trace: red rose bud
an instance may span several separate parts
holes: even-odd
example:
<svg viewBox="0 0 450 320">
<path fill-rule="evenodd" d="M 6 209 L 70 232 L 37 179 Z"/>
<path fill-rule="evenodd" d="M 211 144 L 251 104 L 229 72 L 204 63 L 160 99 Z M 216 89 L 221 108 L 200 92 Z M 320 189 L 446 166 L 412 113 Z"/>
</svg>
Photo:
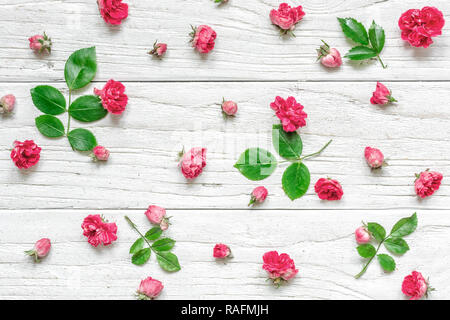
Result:
<svg viewBox="0 0 450 320">
<path fill-rule="evenodd" d="M 39 162 L 40 156 L 41 148 L 36 145 L 33 140 L 25 140 L 24 142 L 16 141 L 14 142 L 14 146 L 11 152 L 10 156 L 15 165 L 20 169 L 27 169 L 35 165 Z"/>
<path fill-rule="evenodd" d="M 3 96 L 0 100 L 0 113 L 4 113 L 7 114 L 12 112 L 14 108 L 15 102 L 15 96 L 11 94 L 10 94 Z"/>
<path fill-rule="evenodd" d="M 339 200 L 341 199 L 343 195 L 343 191 L 342 187 L 339 183 L 338 181 L 328 178 L 321 178 L 316 182 L 315 187 L 315 191 L 318 195 L 321 200 L 327 200 L 331 201 L 335 200 Z"/>
<path fill-rule="evenodd" d="M 385 105 L 392 102 L 397 102 L 397 100 L 396 99 L 392 97 L 391 92 L 386 86 L 379 82 L 377 82 L 376 91 L 373 92 L 373 96 L 370 100 L 371 104 L 377 105 L 375 104 L 384 105 Z"/>
<path fill-rule="evenodd" d="M 26 254 L 30 256 L 34 256 L 35 262 L 39 262 L 41 258 L 44 258 L 48 253 L 50 251 L 51 245 L 50 239 L 46 238 L 45 238 L 38 240 L 35 244 L 33 250 L 25 251 Z"/>
<path fill-rule="evenodd" d="M 45 32 L 44 31 L 44 35 L 35 35 L 29 38 L 29 45 L 32 50 L 38 53 L 51 53 L 52 42 L 50 38 L 47 36 Z"/>
<path fill-rule="evenodd" d="M 423 172 L 416 176 L 415 185 L 415 191 L 417 195 L 421 198 L 425 198 L 432 195 L 433 193 L 439 189 L 443 176 L 441 173 L 427 170 Z"/>
<path fill-rule="evenodd" d="M 338 67 L 342 65 L 342 59 L 340 53 L 337 49 L 333 48 L 330 48 L 329 45 L 322 40 L 324 44 L 318 49 L 317 50 L 318 56 L 318 60 L 320 60 L 322 64 L 323 65 L 327 67 L 332 68 Z"/>
<path fill-rule="evenodd" d="M 195 28 L 191 26 L 193 31 L 190 33 L 192 45 L 198 52 L 203 53 L 208 53 L 214 49 L 215 44 L 215 40 L 217 36 L 216 32 L 210 27 L 206 25 L 201 25 Z"/>
<path fill-rule="evenodd" d="M 225 101 L 224 98 L 221 107 L 224 114 L 228 116 L 233 116 L 237 113 L 238 107 L 236 103 L 232 101 Z"/>
<path fill-rule="evenodd" d="M 384 156 L 382 152 L 378 149 L 376 148 L 366 147 L 364 151 L 364 155 L 367 162 L 370 167 L 374 169 L 380 168 L 384 165 L 386 164 L 384 160 Z"/>
<path fill-rule="evenodd" d="M 150 52 L 149 50 L 149 54 L 159 57 L 163 56 L 167 50 L 167 44 L 163 43 L 159 43 L 156 41 L 153 46 L 153 48 Z"/>
<path fill-rule="evenodd" d="M 229 247 L 227 245 L 223 244 L 216 244 L 213 250 L 213 257 L 219 259 L 232 258 L 231 251 Z"/>
<path fill-rule="evenodd" d="M 370 233 L 365 226 L 360 226 L 362 227 L 358 227 L 355 231 L 355 236 L 356 242 L 360 244 L 364 244 L 370 242 L 371 238 L 371 234 Z"/>
<path fill-rule="evenodd" d="M 412 273 L 404 278 L 402 285 L 402 291 L 405 295 L 410 297 L 410 300 L 417 300 L 422 298 L 423 296 L 428 297 L 429 292 L 435 290 L 429 286 L 428 281 L 424 278 L 420 272 L 414 271 Z"/>
<path fill-rule="evenodd" d="M 96 146 L 93 150 L 93 157 L 94 161 L 98 161 L 96 160 L 103 161 L 107 161 L 109 157 L 110 153 L 105 147 L 101 146 Z"/>
<path fill-rule="evenodd" d="M 156 298 L 164 288 L 163 283 L 158 280 L 149 277 L 141 281 L 140 285 L 137 291 L 138 299 L 141 300 L 151 300 Z"/>
<path fill-rule="evenodd" d="M 252 205 L 256 203 L 260 203 L 264 202 L 268 194 L 268 190 L 263 186 L 259 186 L 254 189 L 251 195 L 251 199 L 248 205 L 248 206 Z"/>
</svg>

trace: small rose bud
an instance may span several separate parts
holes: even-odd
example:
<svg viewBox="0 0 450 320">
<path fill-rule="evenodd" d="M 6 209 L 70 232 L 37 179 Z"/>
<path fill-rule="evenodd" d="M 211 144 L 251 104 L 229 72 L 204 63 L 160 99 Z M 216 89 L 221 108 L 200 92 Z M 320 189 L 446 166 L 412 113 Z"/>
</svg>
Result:
<svg viewBox="0 0 450 320">
<path fill-rule="evenodd" d="M 371 235 L 369 231 L 363 226 L 359 227 L 355 230 L 355 236 L 356 242 L 360 244 L 364 244 L 370 242 L 371 238 Z"/>
<path fill-rule="evenodd" d="M 160 227 L 163 231 L 168 229 L 170 223 L 169 222 L 169 218 L 166 217 L 166 211 L 164 208 L 154 205 L 150 205 L 145 213 L 145 214 L 150 222 L 153 224 L 160 225 Z"/>
<path fill-rule="evenodd" d="M 39 262 L 41 258 L 45 257 L 48 253 L 50 251 L 51 245 L 50 239 L 46 238 L 45 238 L 38 240 L 35 244 L 33 250 L 25 251 L 26 254 L 30 256 L 34 256 L 35 262 Z"/>
<path fill-rule="evenodd" d="M 264 202 L 268 194 L 268 190 L 263 186 L 259 186 L 254 189 L 251 195 L 251 199 L 249 203 L 249 206 L 254 204 L 256 203 L 260 203 Z"/>
<path fill-rule="evenodd" d="M 213 257 L 219 259 L 231 258 L 231 251 L 229 247 L 227 245 L 223 244 L 216 244 L 213 250 Z"/>
<path fill-rule="evenodd" d="M 10 94 L 3 96 L 0 100 L 0 113 L 10 113 L 13 111 L 15 103 L 15 96 L 11 94 Z"/>
<path fill-rule="evenodd" d="M 366 147 L 364 153 L 365 158 L 369 166 L 374 169 L 380 168 L 384 165 L 385 165 L 383 153 L 378 149 L 376 148 Z"/>
<path fill-rule="evenodd" d="M 342 59 L 340 53 L 337 49 L 333 48 L 330 48 L 329 45 L 322 40 L 323 44 L 318 50 L 317 48 L 318 56 L 318 60 L 320 60 L 322 64 L 323 65 L 327 67 L 332 68 L 338 67 L 342 65 Z"/>
<path fill-rule="evenodd" d="M 47 36 L 45 32 L 44 31 L 44 35 L 33 35 L 35 36 L 29 38 L 29 43 L 30 49 L 31 49 L 38 53 L 51 53 L 52 42 L 50 38 Z"/>
<path fill-rule="evenodd" d="M 100 160 L 101 161 L 107 161 L 109 157 L 110 153 L 105 147 L 101 146 L 96 146 L 93 150 L 94 158 L 93 156 L 94 161 Z"/>
<path fill-rule="evenodd" d="M 149 277 L 141 281 L 140 285 L 137 291 L 138 299 L 141 300 L 151 300 L 156 298 L 164 288 L 163 283 L 158 280 Z"/>
<path fill-rule="evenodd" d="M 232 101 L 225 101 L 225 99 L 223 99 L 222 106 L 221 105 L 223 113 L 227 115 L 228 116 L 234 116 L 236 113 L 238 109 L 238 107 L 236 103 Z"/>
<path fill-rule="evenodd" d="M 148 52 L 150 54 L 159 57 L 163 56 L 167 50 L 167 44 L 163 43 L 158 43 L 156 40 L 154 44 L 152 50 Z"/>
<path fill-rule="evenodd" d="M 379 82 L 377 82 L 376 90 L 373 92 L 373 96 L 370 100 L 371 104 L 377 105 L 375 104 L 384 105 L 385 105 L 392 102 L 397 102 L 397 100 L 396 99 L 392 97 L 392 93 L 391 92 L 386 86 Z"/>
</svg>

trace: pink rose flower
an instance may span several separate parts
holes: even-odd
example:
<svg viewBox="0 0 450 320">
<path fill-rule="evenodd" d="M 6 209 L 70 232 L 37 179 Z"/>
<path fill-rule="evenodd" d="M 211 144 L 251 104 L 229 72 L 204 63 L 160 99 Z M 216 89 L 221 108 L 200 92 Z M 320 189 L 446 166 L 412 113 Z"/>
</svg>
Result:
<svg viewBox="0 0 450 320">
<path fill-rule="evenodd" d="M 343 195 L 343 191 L 342 187 L 339 183 L 338 181 L 328 178 L 321 178 L 316 182 L 315 187 L 315 191 L 318 195 L 321 200 L 327 200 L 331 201 L 335 200 L 339 200 L 341 199 Z"/>
<path fill-rule="evenodd" d="M 10 113 L 13 111 L 15 103 L 15 96 L 11 94 L 10 94 L 3 96 L 0 100 L 0 113 Z"/>
<path fill-rule="evenodd" d="M 122 0 L 97 0 L 100 13 L 105 22 L 114 25 L 120 25 L 124 19 L 128 18 L 128 4 L 122 2 Z"/>
<path fill-rule="evenodd" d="M 286 281 L 294 277 L 299 271 L 295 268 L 295 264 L 288 254 L 284 253 L 279 255 L 277 251 L 269 251 L 264 254 L 263 259 L 263 269 L 267 271 L 269 278 L 273 280 L 274 285 L 278 286 L 284 281 Z"/>
<path fill-rule="evenodd" d="M 402 39 L 408 42 L 415 47 L 422 47 L 426 48 L 433 43 L 432 37 L 438 36 L 442 34 L 442 29 L 445 24 L 445 20 L 441 11 L 434 7 L 425 7 L 421 9 L 410 9 L 402 14 L 398 22 L 401 32 Z"/>
<path fill-rule="evenodd" d="M 402 291 L 405 295 L 410 297 L 410 300 L 417 300 L 423 297 L 428 295 L 428 292 L 434 290 L 429 287 L 427 282 L 420 272 L 414 271 L 412 273 L 404 278 L 402 285 Z"/>
<path fill-rule="evenodd" d="M 150 205 L 145 213 L 145 214 L 150 222 L 150 223 L 155 224 L 160 226 L 160 227 L 163 231 L 168 229 L 170 223 L 169 222 L 169 218 L 166 217 L 166 211 L 164 208 L 154 205 Z"/>
<path fill-rule="evenodd" d="M 94 94 L 100 96 L 102 103 L 103 107 L 109 112 L 113 114 L 120 114 L 124 112 L 128 101 L 128 97 L 124 92 L 126 87 L 120 82 L 119 82 L 112 79 L 107 82 L 102 90 L 94 89 Z"/>
<path fill-rule="evenodd" d="M 355 236 L 356 242 L 360 244 L 364 244 L 370 242 L 371 238 L 371 235 L 369 231 L 363 226 L 359 227 L 355 230 Z"/>
<path fill-rule="evenodd" d="M 163 56 L 167 50 L 167 44 L 163 43 L 159 43 L 156 41 L 153 46 L 153 49 L 148 53 L 150 54 L 159 57 Z"/>
<path fill-rule="evenodd" d="M 41 258 L 46 257 L 49 251 L 50 251 L 51 245 L 50 239 L 46 238 L 45 238 L 38 240 L 35 244 L 33 250 L 25 251 L 26 254 L 30 256 L 34 256 L 35 262 L 39 262 Z"/>
<path fill-rule="evenodd" d="M 206 165 L 206 148 L 195 147 L 183 155 L 181 163 L 181 171 L 184 176 L 188 179 L 194 179 L 202 173 L 203 169 Z"/>
<path fill-rule="evenodd" d="M 35 165 L 39 162 L 40 156 L 41 148 L 36 145 L 33 140 L 25 140 L 24 142 L 16 141 L 14 143 L 14 147 L 11 152 L 10 156 L 15 165 L 20 169 L 27 169 Z"/>
<path fill-rule="evenodd" d="M 108 160 L 110 154 L 109 150 L 102 146 L 96 146 L 93 150 L 95 160 L 106 161 Z"/>
<path fill-rule="evenodd" d="M 45 32 L 44 31 L 44 35 L 35 35 L 29 38 L 29 43 L 30 49 L 31 49 L 37 53 L 51 53 L 52 42 L 50 38 L 47 36 Z"/>
<path fill-rule="evenodd" d="M 206 25 L 201 25 L 195 28 L 193 26 L 193 32 L 191 33 L 192 41 L 191 39 L 192 45 L 198 52 L 203 53 L 207 53 L 213 50 L 215 45 L 215 40 L 217 36 L 216 32 L 210 27 Z"/>
<path fill-rule="evenodd" d="M 436 191 L 439 189 L 443 177 L 442 173 L 425 170 L 427 171 L 422 172 L 418 175 L 416 175 L 415 186 L 415 191 L 417 195 L 421 198 L 425 198 L 432 195 Z"/>
<path fill-rule="evenodd" d="M 227 101 L 223 100 L 222 107 L 221 105 L 223 113 L 229 116 L 233 116 L 237 113 L 238 107 L 236 103 L 232 101 Z"/>
<path fill-rule="evenodd" d="M 270 104 L 270 107 L 276 112 L 276 116 L 280 119 L 283 126 L 283 130 L 286 132 L 292 132 L 296 130 L 300 127 L 306 126 L 306 122 L 307 114 L 303 110 L 304 106 L 298 103 L 294 97 L 290 96 L 285 100 L 279 96 L 275 97 L 275 101 Z"/>
<path fill-rule="evenodd" d="M 229 247 L 227 245 L 223 244 L 216 244 L 213 250 L 213 257 L 216 258 L 220 259 L 231 258 L 231 251 Z"/>
<path fill-rule="evenodd" d="M 248 206 L 249 206 L 255 203 L 260 203 L 264 202 L 268 194 L 268 190 L 263 186 L 258 186 L 260 187 L 257 187 L 252 191 L 251 198 L 250 202 Z"/>
<path fill-rule="evenodd" d="M 370 167 L 374 169 L 379 168 L 381 168 L 384 164 L 384 156 L 382 152 L 378 149 L 376 148 L 366 147 L 364 151 L 364 155 L 367 162 Z"/>
<path fill-rule="evenodd" d="M 117 240 L 117 227 L 116 223 L 109 223 L 103 219 L 100 215 L 96 214 L 97 215 L 88 215 L 84 220 L 81 226 L 83 230 L 83 235 L 87 237 L 89 242 L 92 246 L 96 247 L 100 244 L 103 244 L 105 246 L 110 245 L 112 242 Z"/>
<path fill-rule="evenodd" d="M 397 102 L 397 100 L 396 99 L 392 97 L 391 92 L 388 88 L 381 83 L 377 81 L 376 91 L 373 92 L 373 96 L 370 100 L 371 104 L 376 104 L 385 105 L 391 102 Z"/>
<path fill-rule="evenodd" d="M 340 53 L 337 49 L 333 48 L 330 48 L 328 44 L 323 41 L 321 41 L 325 44 L 318 49 L 317 50 L 318 54 L 318 58 L 325 67 L 334 68 L 338 67 L 342 65 L 342 59 Z"/>
<path fill-rule="evenodd" d="M 271 22 L 275 25 L 279 27 L 281 32 L 285 34 L 289 31 L 294 30 L 296 24 L 303 18 L 305 14 L 303 10 L 302 6 L 292 8 L 286 3 L 280 3 L 278 10 L 274 9 L 271 10 L 270 15 Z"/>
<path fill-rule="evenodd" d="M 140 285 L 137 291 L 138 299 L 141 300 L 151 300 L 156 298 L 164 288 L 163 283 L 158 280 L 149 277 L 141 281 Z"/>
</svg>

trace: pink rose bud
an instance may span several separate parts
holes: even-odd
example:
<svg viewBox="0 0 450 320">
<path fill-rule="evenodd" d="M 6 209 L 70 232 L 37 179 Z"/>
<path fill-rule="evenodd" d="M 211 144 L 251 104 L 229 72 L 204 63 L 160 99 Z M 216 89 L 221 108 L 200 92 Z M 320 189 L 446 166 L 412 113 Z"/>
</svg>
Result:
<svg viewBox="0 0 450 320">
<path fill-rule="evenodd" d="M 141 281 L 140 285 L 137 291 L 138 299 L 141 300 L 151 300 L 156 298 L 164 288 L 163 283 L 158 280 L 149 277 Z"/>
<path fill-rule="evenodd" d="M 373 96 L 370 100 L 371 104 L 377 105 L 375 104 L 384 105 L 385 105 L 392 102 L 397 102 L 397 100 L 396 99 L 392 97 L 391 92 L 386 86 L 379 82 L 377 82 L 376 91 L 373 92 Z"/>
<path fill-rule="evenodd" d="M 145 214 L 150 222 L 150 223 L 158 225 L 160 225 L 160 227 L 163 231 L 168 229 L 169 225 L 169 218 L 166 217 L 166 211 L 164 208 L 154 205 L 150 205 L 145 213 Z"/>
<path fill-rule="evenodd" d="M 256 203 L 260 203 L 264 202 L 268 194 L 268 190 L 263 186 L 258 186 L 260 187 L 257 187 L 253 190 L 251 195 L 251 199 L 248 205 L 249 206 Z"/>
<path fill-rule="evenodd" d="M 223 244 L 216 244 L 213 250 L 213 257 L 219 259 L 231 258 L 231 251 L 229 247 L 227 245 Z"/>
<path fill-rule="evenodd" d="M 109 157 L 110 153 L 105 147 L 101 146 L 96 146 L 93 150 L 94 158 L 93 156 L 94 161 L 98 160 L 103 161 L 107 161 Z"/>
<path fill-rule="evenodd" d="M 416 194 L 421 198 L 425 198 L 432 195 L 436 191 L 439 189 L 443 176 L 441 173 L 427 170 L 419 174 L 416 174 L 415 187 Z"/>
<path fill-rule="evenodd" d="M 192 26 L 191 27 L 193 31 L 190 33 L 192 45 L 198 52 L 203 53 L 208 53 L 214 49 L 215 44 L 215 40 L 217 36 L 216 32 L 210 27 L 206 25 L 201 25 L 196 28 Z"/>
<path fill-rule="evenodd" d="M 149 54 L 159 57 L 163 56 L 167 50 L 167 44 L 163 43 L 158 43 L 156 40 L 153 46 L 153 48 L 150 52 L 149 50 Z"/>
<path fill-rule="evenodd" d="M 296 24 L 304 17 L 305 13 L 303 10 L 302 6 L 292 8 L 286 3 L 280 3 L 278 10 L 272 9 L 270 13 L 270 17 L 272 24 L 278 26 L 281 34 L 285 34 L 294 30 Z"/>
<path fill-rule="evenodd" d="M 32 50 L 38 53 L 51 53 L 52 42 L 50 38 L 47 36 L 45 32 L 44 31 L 44 35 L 33 35 L 35 36 L 29 38 L 29 45 Z"/>
<path fill-rule="evenodd" d="M 414 270 L 412 273 L 404 278 L 402 285 L 402 291 L 405 295 L 410 297 L 410 300 L 417 300 L 423 297 L 423 296 L 428 297 L 429 292 L 435 290 L 430 287 L 428 283 L 421 273 Z"/>
<path fill-rule="evenodd" d="M 366 147 L 364 153 L 365 158 L 369 166 L 374 169 L 380 168 L 384 165 L 385 165 L 383 153 L 378 149 L 376 148 Z"/>
<path fill-rule="evenodd" d="M 11 94 L 10 94 L 3 96 L 0 100 L 0 113 L 10 113 L 13 111 L 15 103 L 15 96 Z"/>
<path fill-rule="evenodd" d="M 45 238 L 38 240 L 35 244 L 33 250 L 25 251 L 26 254 L 30 256 L 34 256 L 35 262 L 39 262 L 41 258 L 45 257 L 48 253 L 50 251 L 51 245 L 50 239 L 46 238 Z"/>
<path fill-rule="evenodd" d="M 332 68 L 338 67 L 342 65 L 342 59 L 340 54 L 338 50 L 334 48 L 330 49 L 329 45 L 322 40 L 323 44 L 318 50 L 317 48 L 318 56 L 318 60 L 320 60 L 323 65 L 327 67 Z"/>
<path fill-rule="evenodd" d="M 359 227 L 355 230 L 355 236 L 356 242 L 360 244 L 364 244 L 370 242 L 371 238 L 371 235 L 367 229 L 363 226 Z"/>
<path fill-rule="evenodd" d="M 228 116 L 234 116 L 236 113 L 238 109 L 238 107 L 236 103 L 232 101 L 227 101 L 223 100 L 222 107 L 221 105 L 223 113 L 227 115 Z"/>
<path fill-rule="evenodd" d="M 203 169 L 206 165 L 206 153 L 207 149 L 205 148 L 197 147 L 193 148 L 182 156 L 181 165 L 181 171 L 185 178 L 189 179 L 193 179 L 197 177 L 202 173 Z"/>
</svg>

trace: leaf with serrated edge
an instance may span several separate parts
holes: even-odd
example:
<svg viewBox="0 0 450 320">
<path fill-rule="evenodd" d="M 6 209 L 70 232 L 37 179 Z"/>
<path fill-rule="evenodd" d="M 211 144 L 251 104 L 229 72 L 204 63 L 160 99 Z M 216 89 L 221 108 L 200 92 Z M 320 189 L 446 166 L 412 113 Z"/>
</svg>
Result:
<svg viewBox="0 0 450 320">
<path fill-rule="evenodd" d="M 287 168 L 283 174 L 282 179 L 282 185 L 283 189 L 288 197 L 292 200 L 298 199 L 304 195 L 307 191 L 309 187 L 310 183 L 310 174 L 308 168 L 302 163 L 293 163 Z"/>
<path fill-rule="evenodd" d="M 132 256 L 132 263 L 136 265 L 142 265 L 146 263 L 150 257 L 151 253 L 151 249 L 150 248 L 146 248 L 138 251 Z"/>
<path fill-rule="evenodd" d="M 99 97 L 94 95 L 86 95 L 78 98 L 69 106 L 69 114 L 75 119 L 84 122 L 90 122 L 99 120 L 103 118 L 107 115 L 108 111 L 104 108 Z"/>
<path fill-rule="evenodd" d="M 64 72 L 65 80 L 70 90 L 79 89 L 85 86 L 91 82 L 95 76 L 97 68 L 96 57 L 96 47 L 91 47 L 78 50 L 72 53 L 69 58 L 66 62 Z"/>
<path fill-rule="evenodd" d="M 359 22 L 353 18 L 338 18 L 338 20 L 340 24 L 345 36 L 357 43 L 364 45 L 368 45 L 369 43 L 367 32 L 364 26 Z"/>
<path fill-rule="evenodd" d="M 404 239 L 400 238 L 388 238 L 384 243 L 385 246 L 387 250 L 394 254 L 396 254 L 401 255 L 405 253 L 409 250 L 409 247 L 407 243 Z"/>
<path fill-rule="evenodd" d="M 376 255 L 376 250 L 373 245 L 369 244 L 362 244 L 357 247 L 357 250 L 360 256 L 364 258 L 370 258 Z"/>
<path fill-rule="evenodd" d="M 383 28 L 375 23 L 375 21 L 373 21 L 371 26 L 369 29 L 369 37 L 372 47 L 376 50 L 378 54 L 383 50 L 385 43 L 385 32 Z"/>
<path fill-rule="evenodd" d="M 386 254 L 378 254 L 377 257 L 379 262 L 381 266 L 385 271 L 390 272 L 394 271 L 396 266 L 395 260 L 390 256 Z"/>
<path fill-rule="evenodd" d="M 164 238 L 159 240 L 158 240 L 153 243 L 152 248 L 157 251 L 167 251 L 171 250 L 174 246 L 175 244 L 175 240 L 168 238 Z"/>
<path fill-rule="evenodd" d="M 357 61 L 361 60 L 365 60 L 373 58 L 377 56 L 377 52 L 374 49 L 363 46 L 359 46 L 352 48 L 344 57 L 348 58 L 348 59 Z"/>
<path fill-rule="evenodd" d="M 80 151 L 91 151 L 97 144 L 97 142 L 95 137 L 90 131 L 85 129 L 80 128 L 70 131 L 67 137 L 68 137 L 70 143 L 73 149 Z"/>
<path fill-rule="evenodd" d="M 277 160 L 269 151 L 259 148 L 250 148 L 243 152 L 234 166 L 236 168 L 247 178 L 254 181 L 262 180 L 266 178 L 272 174 L 276 168 L 277 164 Z"/>
<path fill-rule="evenodd" d="M 64 97 L 61 92 L 57 89 L 51 86 L 45 85 L 40 85 L 30 90 L 31 95 L 33 103 L 40 111 L 46 114 L 55 115 L 63 114 L 66 110 L 66 101 Z"/>
<path fill-rule="evenodd" d="M 159 227 L 152 227 L 145 235 L 145 237 L 149 240 L 154 240 L 158 239 L 161 235 L 162 233 L 162 229 Z"/>
<path fill-rule="evenodd" d="M 403 218 L 398 221 L 393 227 L 391 231 L 391 236 L 394 237 L 403 237 L 408 235 L 415 231 L 417 227 L 417 216 L 415 212 L 411 217 Z"/>
<path fill-rule="evenodd" d="M 376 240 L 380 242 L 386 237 L 386 232 L 385 230 L 380 224 L 376 223 L 368 223 L 368 228 L 369 232 L 373 235 Z"/>
<path fill-rule="evenodd" d="M 287 159 L 292 160 L 300 158 L 302 151 L 302 146 L 303 148 L 302 141 L 300 135 L 296 132 L 285 132 L 281 124 L 273 125 L 272 134 L 272 140 L 275 150 L 283 157 Z"/>
<path fill-rule="evenodd" d="M 142 249 L 145 243 L 144 239 L 140 238 L 136 240 L 130 248 L 129 252 L 130 254 L 134 254 Z"/>
<path fill-rule="evenodd" d="M 56 138 L 64 136 L 65 132 L 64 126 L 62 122 L 57 118 L 51 115 L 41 115 L 35 119 L 35 122 L 36 126 L 40 133 L 47 137 L 54 138 Z"/>
<path fill-rule="evenodd" d="M 178 259 L 176 255 L 170 252 L 164 251 L 160 252 L 156 253 L 158 264 L 165 270 L 169 272 L 172 272 L 179 271 L 181 268 L 179 264 Z"/>
</svg>

